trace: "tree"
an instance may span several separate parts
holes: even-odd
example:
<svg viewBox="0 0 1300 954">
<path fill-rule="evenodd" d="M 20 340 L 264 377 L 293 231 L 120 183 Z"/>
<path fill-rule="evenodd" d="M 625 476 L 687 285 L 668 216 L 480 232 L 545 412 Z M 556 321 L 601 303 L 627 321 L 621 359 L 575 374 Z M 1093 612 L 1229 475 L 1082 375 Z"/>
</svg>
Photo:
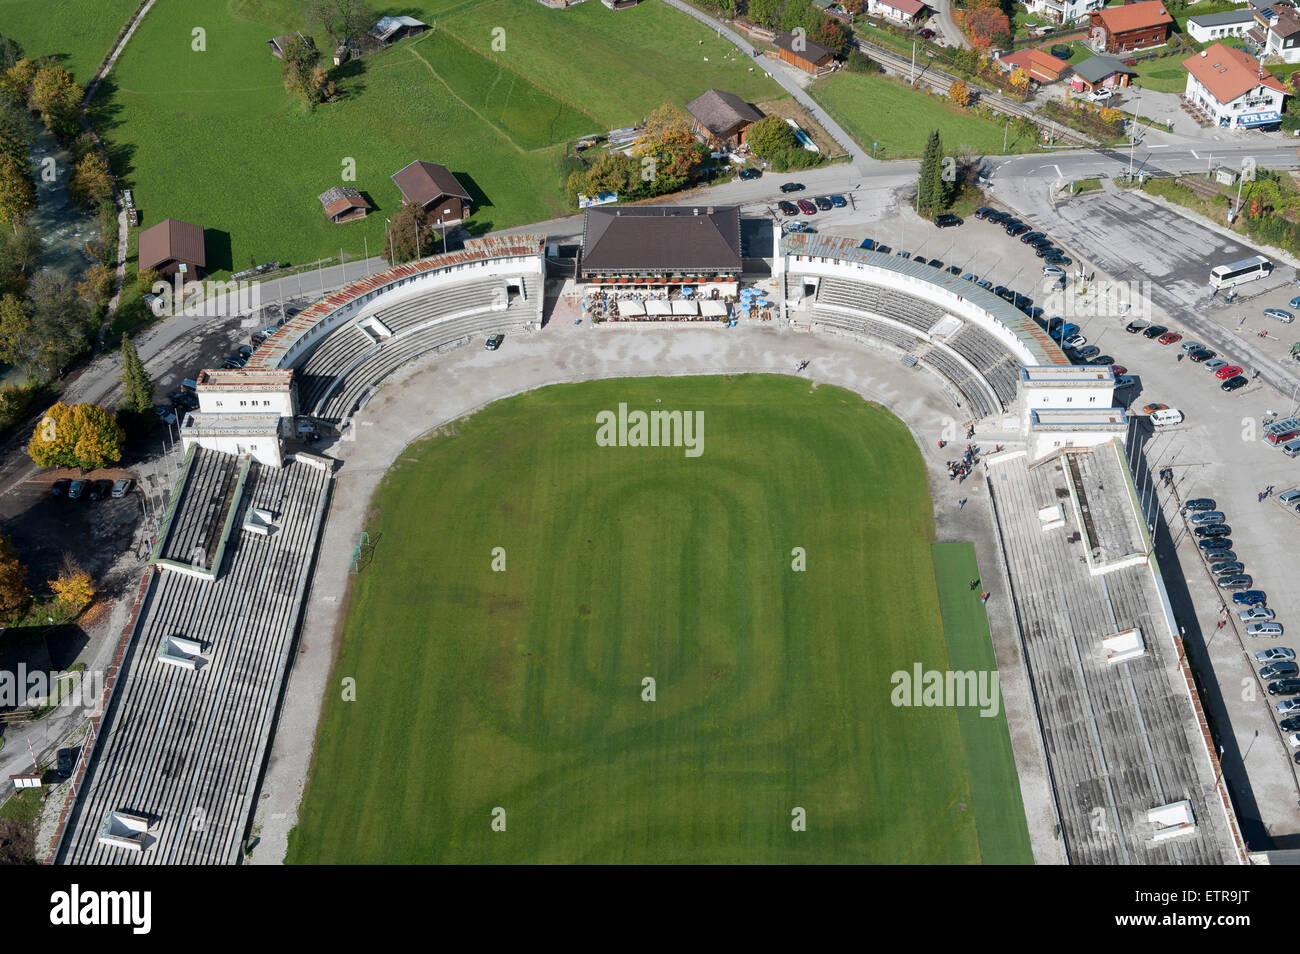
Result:
<svg viewBox="0 0 1300 954">
<path fill-rule="evenodd" d="M 918 180 L 917 209 L 919 214 L 928 218 L 932 218 L 946 209 L 948 202 L 948 190 L 944 174 L 945 164 L 939 130 L 933 130 L 928 138 L 921 162 Z"/>
<path fill-rule="evenodd" d="M 124 336 L 121 347 L 122 367 L 120 379 L 123 385 L 122 409 L 135 415 L 144 415 L 153 412 L 153 385 L 132 341 Z"/>
<path fill-rule="evenodd" d="M 19 60 L 5 71 L 4 77 L 0 79 L 0 95 L 11 105 L 24 109 L 28 108 L 33 82 L 38 71 L 37 65 L 28 58 Z"/>
<path fill-rule="evenodd" d="M 849 44 L 850 36 L 849 31 L 839 21 L 829 18 L 824 18 L 810 33 L 811 38 L 818 43 L 841 55 Z"/>
<path fill-rule="evenodd" d="M 142 269 L 137 272 L 135 284 L 137 290 L 142 293 L 151 293 L 153 286 L 159 279 L 159 273 L 154 269 Z"/>
<path fill-rule="evenodd" d="M 51 407 L 37 425 L 27 446 L 28 455 L 39 467 L 75 467 L 87 472 L 120 461 L 124 437 L 123 431 L 110 413 L 97 405 L 82 403 L 70 406 L 60 402 Z"/>
<path fill-rule="evenodd" d="M 703 161 L 702 151 L 693 135 L 689 118 L 677 106 L 666 102 L 651 112 L 644 123 L 642 133 L 636 142 L 635 151 L 642 160 L 642 169 L 646 168 L 644 161 L 647 157 L 653 160 L 651 194 L 660 194 L 676 190 L 689 181 Z"/>
<path fill-rule="evenodd" d="M 86 209 L 93 208 L 101 202 L 113 198 L 113 178 L 107 162 L 103 154 L 96 150 L 88 152 L 75 164 L 69 184 L 70 193 L 79 206 Z"/>
<path fill-rule="evenodd" d="M 1019 92 L 1024 92 L 1028 87 L 1030 82 L 1030 78 L 1027 72 L 1021 68 L 1016 68 L 1011 73 L 1009 77 L 1009 81 L 1013 89 Z"/>
<path fill-rule="evenodd" d="M 27 308 L 31 321 L 30 334 L 22 344 L 28 356 L 21 362 L 31 375 L 47 381 L 58 376 L 73 360 L 84 352 L 89 345 L 91 310 L 68 281 L 50 272 L 43 272 L 31 281 Z"/>
<path fill-rule="evenodd" d="M 8 154 L 0 154 L 0 223 L 12 230 L 22 223 L 27 216 L 35 209 L 36 201 L 35 187 L 28 164 Z"/>
<path fill-rule="evenodd" d="M 405 200 L 397 213 L 393 216 L 389 230 L 389 236 L 395 264 L 434 254 L 437 238 L 430 233 L 430 220 L 428 212 L 419 204 Z"/>
<path fill-rule="evenodd" d="M 318 25 L 329 35 L 335 46 L 360 39 L 368 27 L 376 22 L 376 17 L 361 0 L 308 0 L 305 6 L 304 13 L 308 22 Z"/>
<path fill-rule="evenodd" d="M 781 0 L 748 0 L 747 6 L 749 19 L 759 26 L 774 28 L 778 25 L 781 8 Z"/>
<path fill-rule="evenodd" d="M 10 538 L 6 536 L 0 536 L 0 615 L 11 616 L 22 611 L 29 605 L 31 598 L 30 590 L 26 584 L 27 569 L 20 561 Z"/>
<path fill-rule="evenodd" d="M 318 68 L 320 54 L 314 45 L 299 36 L 294 35 L 282 47 L 282 78 L 286 91 L 298 95 L 306 108 L 311 109 L 323 100 L 322 79 L 324 75 Z"/>
<path fill-rule="evenodd" d="M 29 275 L 35 268 L 39 258 L 41 247 L 40 234 L 33 228 L 25 224 L 8 230 L 0 228 L 0 295 L 12 294 L 21 298 L 26 296 Z"/>
<path fill-rule="evenodd" d="M 951 84 L 948 93 L 949 97 L 955 105 L 964 108 L 970 104 L 971 97 L 969 88 L 965 82 L 959 79 Z"/>
<path fill-rule="evenodd" d="M 22 57 L 22 48 L 17 42 L 7 37 L 0 35 L 0 73 L 6 71 L 16 64 Z"/>
<path fill-rule="evenodd" d="M 71 610 L 73 615 L 88 606 L 94 598 L 95 591 L 91 575 L 69 558 L 65 560 L 57 577 L 48 583 L 57 600 Z"/>
<path fill-rule="evenodd" d="M 68 140 L 74 137 L 78 128 L 82 101 L 84 92 L 66 68 L 58 65 L 50 65 L 39 69 L 32 83 L 30 101 L 31 107 L 39 112 L 43 123 L 61 139 Z"/>
<path fill-rule="evenodd" d="M 111 297 L 114 277 L 113 271 L 108 266 L 101 262 L 96 262 L 84 271 L 76 287 L 78 295 L 89 305 L 94 306 L 106 301 Z"/>
<path fill-rule="evenodd" d="M 590 195 L 605 191 L 617 192 L 621 198 L 638 195 L 644 184 L 640 177 L 642 168 L 638 160 L 623 153 L 615 153 L 607 152 L 596 159 L 586 174 L 583 188 L 578 190 Z"/>
<path fill-rule="evenodd" d="M 28 357 L 27 340 L 30 335 L 30 321 L 21 301 L 16 295 L 6 294 L 0 297 L 0 361 L 13 365 L 22 365 Z"/>
<path fill-rule="evenodd" d="M 769 162 L 777 172 L 805 168 L 818 162 L 817 155 L 803 148 L 789 124 L 779 116 L 767 116 L 750 127 L 746 141 L 751 152 Z"/>
</svg>

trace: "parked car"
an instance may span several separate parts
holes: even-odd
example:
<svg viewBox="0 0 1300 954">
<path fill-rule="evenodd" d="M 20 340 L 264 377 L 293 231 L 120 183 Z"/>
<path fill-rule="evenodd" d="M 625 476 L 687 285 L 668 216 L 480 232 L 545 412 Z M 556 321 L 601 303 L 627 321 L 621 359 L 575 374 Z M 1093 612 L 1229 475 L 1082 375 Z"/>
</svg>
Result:
<svg viewBox="0 0 1300 954">
<path fill-rule="evenodd" d="M 1290 308 L 1300 308 L 1300 296 L 1296 296 L 1290 300 L 1288 304 Z"/>
<path fill-rule="evenodd" d="M 1228 561 L 1213 564 L 1210 568 L 1212 573 L 1219 575 L 1225 575 L 1242 572 L 1244 569 L 1244 564 L 1239 561 Z"/>
<path fill-rule="evenodd" d="M 50 495 L 56 497 L 67 496 L 71 480 L 67 478 L 62 478 L 54 481 L 50 489 Z"/>
<path fill-rule="evenodd" d="M 989 213 L 985 216 L 986 220 L 991 223 L 1000 225 L 1004 225 L 1011 217 L 1009 213 L 995 210 Z"/>
<path fill-rule="evenodd" d="M 1100 348 L 1091 345 L 1076 349 L 1077 357 L 1086 362 L 1100 353 Z"/>
<path fill-rule="evenodd" d="M 1248 590 L 1240 593 L 1233 594 L 1232 600 L 1234 604 L 1249 606 L 1266 604 L 1267 600 L 1266 593 L 1260 590 Z"/>
<path fill-rule="evenodd" d="M 124 497 L 132 491 L 134 487 L 134 479 L 127 477 L 118 479 L 112 486 L 111 497 L 115 499 L 120 499 Z"/>
<path fill-rule="evenodd" d="M 785 182 L 780 187 L 781 192 L 788 193 L 802 191 L 806 188 L 802 183 L 792 182 Z"/>
<path fill-rule="evenodd" d="M 162 423 L 170 425 L 176 423 L 176 415 L 172 409 L 164 406 L 159 405 L 154 408 L 156 415 Z"/>
<path fill-rule="evenodd" d="M 1175 343 L 1183 338 L 1181 334 L 1174 332 L 1167 332 L 1159 336 L 1159 342 L 1163 345 L 1167 345 Z"/>
<path fill-rule="evenodd" d="M 978 287 L 988 290 L 993 290 L 993 285 L 988 279 L 982 279 L 976 282 Z"/>
<path fill-rule="evenodd" d="M 843 208 L 848 205 L 847 200 L 841 195 L 836 194 L 828 197 L 833 207 L 838 208 Z"/>
<path fill-rule="evenodd" d="M 1197 543 L 1198 548 L 1204 551 L 1221 550 L 1231 550 L 1233 545 L 1230 538 L 1222 537 L 1210 537 L 1201 539 Z"/>
<path fill-rule="evenodd" d="M 1062 342 L 1065 347 L 1071 349 L 1077 349 L 1086 345 L 1087 341 L 1086 337 L 1080 334 L 1075 334 L 1066 339 Z"/>
<path fill-rule="evenodd" d="M 1184 505 L 1188 510 L 1195 511 L 1203 511 L 1215 509 L 1216 504 L 1214 499 L 1210 498 L 1194 498 L 1187 501 Z"/>
<path fill-rule="evenodd" d="M 783 231 L 787 234 L 816 234 L 817 230 L 809 225 L 802 221 L 790 222 L 784 224 Z"/>
<path fill-rule="evenodd" d="M 1295 316 L 1290 312 L 1277 308 L 1266 308 L 1263 312 L 1264 316 L 1277 320 L 1284 323 L 1291 323 L 1295 320 Z"/>
<path fill-rule="evenodd" d="M 1159 411 L 1168 409 L 1168 405 L 1161 403 L 1150 403 L 1143 406 L 1143 412 L 1149 415 Z"/>
<path fill-rule="evenodd" d="M 1231 550 L 1217 549 L 1204 552 L 1203 555 L 1207 561 L 1215 561 L 1238 562 L 1240 558 Z"/>
<path fill-rule="evenodd" d="M 1051 240 L 1044 236 L 1027 243 L 1038 253 L 1038 257 L 1046 257 L 1055 246 L 1052 244 Z"/>
<path fill-rule="evenodd" d="M 224 368 L 234 370 L 241 369 L 247 364 L 246 359 L 238 356 L 232 356 L 227 358 L 224 364 Z"/>
<path fill-rule="evenodd" d="M 1166 333 L 1169 329 L 1165 326 L 1159 325 L 1151 325 L 1142 331 L 1143 336 L 1149 339 L 1154 339 Z"/>
<path fill-rule="evenodd" d="M 1300 676 L 1300 667 L 1292 660 L 1281 660 L 1268 663 L 1259 670 L 1259 678 L 1264 679 L 1276 679 Z"/>
<path fill-rule="evenodd" d="M 1063 266 L 1073 263 L 1071 258 L 1059 252 L 1053 252 L 1042 255 L 1046 263 Z"/>
<path fill-rule="evenodd" d="M 1109 355 L 1101 355 L 1092 359 L 1088 363 L 1091 365 L 1097 366 L 1114 365 L 1114 358 Z"/>
<path fill-rule="evenodd" d="M 749 167 L 744 169 L 739 173 L 738 178 L 741 180 L 751 180 L 759 178 L 762 176 L 762 170 L 756 167 Z"/>
<path fill-rule="evenodd" d="M 1242 374 L 1242 368 L 1234 365 L 1230 365 L 1217 369 L 1214 373 L 1219 380 L 1224 380 Z"/>
<path fill-rule="evenodd" d="M 1149 326 L 1149 322 L 1141 319 L 1134 319 L 1126 325 L 1125 330 L 1130 333 L 1135 334 L 1139 333 L 1144 329 Z"/>
<path fill-rule="evenodd" d="M 1278 496 L 1278 500 L 1284 504 L 1291 504 L 1300 501 L 1300 489 L 1291 489 L 1284 492 Z"/>
<path fill-rule="evenodd" d="M 956 265 L 952 265 L 945 269 L 946 272 L 955 276 L 961 275 L 961 267 Z"/>
<path fill-rule="evenodd" d="M 1246 386 L 1249 382 L 1247 378 L 1241 375 L 1237 375 L 1224 381 L 1221 386 L 1221 390 L 1228 392 L 1234 391 L 1242 387 Z"/>
<path fill-rule="evenodd" d="M 813 202 L 807 199 L 802 199 L 797 201 L 797 204 L 800 210 L 806 215 L 813 215 L 817 213 L 817 208 Z"/>
<path fill-rule="evenodd" d="M 875 249 L 876 252 L 883 255 L 888 255 L 892 253 L 892 249 L 889 245 L 878 244 Z"/>
<path fill-rule="evenodd" d="M 1014 237 L 1018 237 L 1031 229 L 1029 225 L 1022 223 L 1011 226 L 1006 229 L 1008 235 Z"/>
<path fill-rule="evenodd" d="M 1271 647 L 1260 651 L 1255 654 L 1256 661 L 1262 663 L 1282 661 L 1295 661 L 1295 651 L 1286 647 Z"/>
<path fill-rule="evenodd" d="M 1135 381 L 1133 377 L 1126 375 L 1119 375 L 1115 378 L 1114 389 L 1117 390 L 1122 390 L 1130 387 L 1134 385 Z"/>
<path fill-rule="evenodd" d="M 1204 348 L 1191 352 L 1188 356 L 1189 360 L 1195 363 L 1201 363 L 1215 358 L 1215 352 L 1209 349 Z"/>
<path fill-rule="evenodd" d="M 799 214 L 799 209 L 794 203 L 787 200 L 781 200 L 778 204 L 779 209 L 785 216 L 794 216 Z"/>
<path fill-rule="evenodd" d="M 1231 529 L 1228 525 L 1219 523 L 1195 527 L 1193 532 L 1198 537 L 1204 538 L 1211 537 L 1225 537 L 1230 535 Z"/>
<path fill-rule="evenodd" d="M 1185 354 L 1204 349 L 1204 345 L 1196 341 L 1183 342 L 1181 349 Z"/>
<path fill-rule="evenodd" d="M 995 211 L 991 207 L 981 206 L 975 210 L 973 214 L 976 219 L 983 219 Z"/>
<path fill-rule="evenodd" d="M 67 494 L 67 499 L 80 499 L 86 491 L 88 482 L 83 479 L 73 479 L 68 489 Z"/>
<path fill-rule="evenodd" d="M 956 227 L 962 225 L 964 220 L 955 215 L 946 213 L 939 216 L 935 219 L 936 226 L 940 228 Z"/>
<path fill-rule="evenodd" d="M 1195 526 L 1204 526 L 1224 523 L 1225 516 L 1223 512 L 1215 510 L 1208 511 L 1199 511 L 1192 514 L 1189 521 Z"/>
<path fill-rule="evenodd" d="M 1216 585 L 1222 589 L 1247 589 L 1253 585 L 1253 579 L 1250 575 L 1241 573 L 1235 573 L 1231 574 L 1225 574 L 1216 579 Z"/>
<path fill-rule="evenodd" d="M 979 278 L 976 274 L 968 272 L 961 275 L 962 279 L 969 282 L 974 283 L 978 282 Z"/>
<path fill-rule="evenodd" d="M 1221 359 L 1215 359 L 1204 363 L 1205 368 L 1212 373 L 1216 372 L 1221 369 L 1229 366 L 1229 362 Z"/>
<path fill-rule="evenodd" d="M 1283 629 L 1282 624 L 1272 621 L 1249 623 L 1246 628 L 1247 635 L 1254 637 L 1267 638 L 1279 637 L 1283 635 Z M 1264 607 L 1251 607 L 1254 609 L 1261 609 Z"/>
<path fill-rule="evenodd" d="M 1300 717 L 1293 716 L 1284 719 L 1279 722 L 1279 727 L 1282 731 L 1293 732 L 1300 729 Z"/>
<path fill-rule="evenodd" d="M 923 39 L 929 40 L 934 38 L 936 34 L 934 30 L 929 28 L 924 28 L 917 34 Z"/>
<path fill-rule="evenodd" d="M 1275 711 L 1281 714 L 1290 714 L 1300 711 L 1300 698 L 1289 698 L 1275 704 Z"/>
<path fill-rule="evenodd" d="M 1037 231 L 1029 231 L 1020 236 L 1021 243 L 1026 244 L 1030 244 L 1039 239 L 1046 237 L 1044 233 Z"/>
<path fill-rule="evenodd" d="M 1250 623 L 1261 621 L 1272 621 L 1275 616 L 1275 611 L 1269 608 L 1262 606 L 1253 606 L 1246 609 L 1240 610 L 1237 614 L 1240 621 Z M 1250 633 L 1250 626 L 1246 630 Z M 1251 635 L 1258 635 L 1258 633 L 1251 633 Z M 1278 633 L 1280 636 L 1280 629 Z"/>
<path fill-rule="evenodd" d="M 1061 267 L 1054 265 L 1045 265 L 1042 269 L 1043 276 L 1048 276 L 1060 278 L 1065 277 L 1065 272 Z"/>
<path fill-rule="evenodd" d="M 813 200 L 817 208 L 822 211 L 828 211 L 832 210 L 834 206 L 828 197 L 820 196 Z"/>
<path fill-rule="evenodd" d="M 1057 248 L 1049 242 L 1043 240 L 1042 242 L 1034 243 L 1036 257 L 1041 258 L 1048 262 L 1060 264 L 1064 260 Z"/>
<path fill-rule="evenodd" d="M 1109 88 L 1101 88 L 1093 91 L 1087 95 L 1087 98 L 1093 102 L 1101 102 L 1111 99 L 1115 92 Z"/>
<path fill-rule="evenodd" d="M 498 350 L 504 340 L 504 335 L 500 333 L 494 333 L 487 338 L 485 342 L 485 349 L 491 351 Z"/>
<path fill-rule="evenodd" d="M 112 481 L 105 479 L 97 479 L 92 482 L 87 495 L 89 500 L 93 501 L 97 501 L 105 499 L 111 494 L 112 488 Z"/>
<path fill-rule="evenodd" d="M 1300 694 L 1300 678 L 1289 678 L 1280 680 L 1268 684 L 1267 690 L 1270 695 L 1291 696 Z M 1300 745 L 1300 742 L 1293 742 L 1292 745 Z"/>
<path fill-rule="evenodd" d="M 940 260 L 936 259 L 930 259 L 927 263 L 930 267 L 938 269 L 942 269 L 944 267 L 944 263 Z"/>
</svg>

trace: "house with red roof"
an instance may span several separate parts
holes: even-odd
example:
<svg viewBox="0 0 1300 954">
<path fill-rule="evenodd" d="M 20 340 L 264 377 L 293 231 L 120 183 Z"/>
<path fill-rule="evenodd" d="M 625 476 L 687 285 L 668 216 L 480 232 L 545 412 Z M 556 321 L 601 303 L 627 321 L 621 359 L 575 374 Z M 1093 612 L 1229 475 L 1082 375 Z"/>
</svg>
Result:
<svg viewBox="0 0 1300 954">
<path fill-rule="evenodd" d="M 1208 121 L 1217 126 L 1227 128 L 1268 129 L 1280 124 L 1286 90 L 1279 80 L 1261 66 L 1260 62 L 1243 51 L 1218 43 L 1184 60 L 1182 65 L 1189 71 L 1183 100 L 1194 110 L 1203 114 Z"/>
<path fill-rule="evenodd" d="M 1071 70 L 1069 63 L 1042 50 L 1034 48 L 1028 48 L 999 57 L 999 61 L 1008 72 L 1018 69 L 1023 69 L 1032 81 L 1041 85 L 1058 81 Z"/>
<path fill-rule="evenodd" d="M 1090 13 L 1090 43 L 1097 52 L 1107 53 L 1127 52 L 1162 45 L 1166 42 L 1174 20 L 1165 8 L 1163 0 L 1144 0 L 1140 2 L 1108 7 Z"/>
<path fill-rule="evenodd" d="M 895 22 L 910 27 L 919 19 L 928 6 L 920 0 L 868 0 L 867 14 Z"/>
</svg>

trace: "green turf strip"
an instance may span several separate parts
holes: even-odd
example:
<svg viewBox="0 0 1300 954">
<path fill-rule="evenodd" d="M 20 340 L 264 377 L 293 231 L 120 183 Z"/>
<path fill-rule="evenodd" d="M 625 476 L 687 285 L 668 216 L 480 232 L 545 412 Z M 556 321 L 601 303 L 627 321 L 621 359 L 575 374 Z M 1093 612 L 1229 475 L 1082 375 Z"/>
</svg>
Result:
<svg viewBox="0 0 1300 954">
<path fill-rule="evenodd" d="M 980 860 L 987 864 L 1031 864 L 1033 860 L 1005 713 L 1000 700 L 996 716 L 983 717 L 978 707 L 958 708 L 966 770 L 970 781 L 973 809 L 979 835 Z M 996 666 L 985 607 L 979 599 L 983 585 L 972 591 L 968 581 L 981 578 L 972 543 L 934 543 L 932 551 L 950 667 L 958 671 L 996 671 Z M 1005 607 L 991 606 L 992 611 L 1003 611 Z"/>
</svg>

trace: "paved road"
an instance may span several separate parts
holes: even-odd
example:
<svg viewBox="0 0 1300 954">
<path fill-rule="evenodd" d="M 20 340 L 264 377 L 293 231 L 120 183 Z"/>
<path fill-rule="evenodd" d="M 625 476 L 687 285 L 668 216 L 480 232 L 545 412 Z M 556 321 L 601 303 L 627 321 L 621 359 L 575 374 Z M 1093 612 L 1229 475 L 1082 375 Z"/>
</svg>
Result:
<svg viewBox="0 0 1300 954">
<path fill-rule="evenodd" d="M 780 85 L 797 101 L 806 108 L 813 117 L 848 154 L 850 163 L 872 163 L 868 153 L 807 94 L 797 80 L 786 74 L 783 68 L 768 58 L 762 61 L 770 77 Z M 755 47 L 728 26 L 680 0 L 664 0 L 670 5 L 703 23 L 730 41 L 747 56 L 755 57 L 758 52 Z"/>
</svg>

